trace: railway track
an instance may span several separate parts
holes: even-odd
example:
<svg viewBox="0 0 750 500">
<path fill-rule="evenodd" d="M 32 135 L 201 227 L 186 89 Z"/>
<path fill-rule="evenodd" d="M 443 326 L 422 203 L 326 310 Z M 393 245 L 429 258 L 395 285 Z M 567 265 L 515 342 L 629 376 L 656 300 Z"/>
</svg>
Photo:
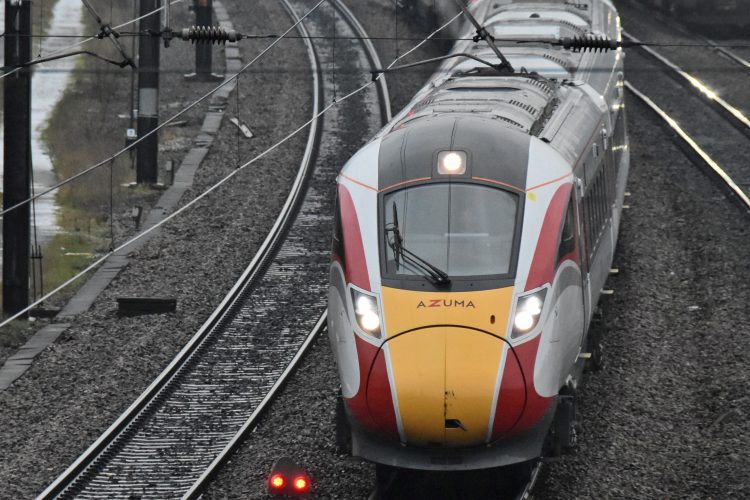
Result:
<svg viewBox="0 0 750 500">
<path fill-rule="evenodd" d="M 731 61 L 735 63 L 746 70 L 750 71 L 750 61 L 709 38 L 689 30 L 689 29 L 673 19 L 659 12 L 637 0 L 626 0 L 632 5 L 639 10 L 655 18 L 663 25 L 691 39 L 696 40 L 709 47 L 716 52 Z"/>
<path fill-rule="evenodd" d="M 643 45 L 638 48 L 647 54 L 653 59 L 669 70 L 679 83 L 694 88 L 702 98 L 738 130 L 750 139 L 750 118 L 739 109 L 720 96 L 705 83 L 656 50 L 648 46 Z M 642 43 L 642 41 L 624 30 L 623 32 L 624 37 L 633 42 Z"/>
<path fill-rule="evenodd" d="M 645 54 L 664 69 L 680 84 L 693 90 L 739 131 L 750 139 L 750 112 L 745 81 L 750 62 L 736 53 L 708 38 L 686 28 L 676 21 L 637 0 L 626 0 L 621 7 L 626 18 L 625 25 L 636 31 L 632 34 L 627 31 L 622 32 L 625 38 L 640 43 L 639 37 L 664 46 L 660 47 L 646 45 L 638 47 L 639 51 Z M 715 53 L 719 53 L 721 57 L 716 57 Z"/>
<path fill-rule="evenodd" d="M 369 500 L 406 500 L 416 498 L 430 498 L 439 490 L 441 498 L 450 499 L 467 498 L 505 500 L 528 500 L 532 498 L 532 492 L 543 466 L 543 461 L 538 461 L 532 465 L 524 465 L 493 471 L 473 471 L 442 473 L 426 473 L 419 471 L 392 470 L 383 477 L 369 496 Z"/>
<path fill-rule="evenodd" d="M 247 432 L 253 429 L 263 411 L 325 323 L 325 278 L 327 274 L 329 223 L 325 188 L 335 179 L 337 162 L 324 161 L 347 156 L 335 153 L 341 139 L 325 138 L 326 123 L 317 123 L 311 129 L 304 158 L 293 189 L 271 233 L 237 284 L 203 327 L 163 373 L 126 412 L 76 462 L 39 497 L 86 498 L 174 497 L 195 498 Z M 719 165 L 669 114 L 628 81 L 627 88 L 659 115 L 732 192 L 749 211 L 750 201 Z M 316 114 L 325 94 L 330 94 L 332 83 L 324 78 L 316 49 L 306 37 L 313 76 Z M 360 25 L 341 2 L 335 2 L 340 19 L 354 35 L 364 36 Z M 376 128 L 390 118 L 387 85 L 378 86 L 379 125 L 369 124 Z M 362 41 L 362 50 L 370 67 L 381 67 L 370 42 Z M 539 468 L 535 468 L 530 479 L 513 498 L 528 499 Z M 294 6 L 310 6 L 305 0 L 284 0 L 284 4 L 294 18 Z M 302 37 L 326 32 L 325 20 L 320 20 Z M 334 125 L 339 118 L 326 116 L 322 119 Z M 312 168 L 317 155 L 320 167 Z M 304 295 L 305 301 L 293 302 Z"/>
<path fill-rule="evenodd" d="M 711 157 L 709 153 L 699 145 L 698 141 L 693 137 L 671 116 L 648 96 L 628 81 L 624 84 L 634 97 L 650 108 L 661 122 L 673 133 L 672 138 L 694 162 L 700 166 L 712 179 L 722 185 L 732 198 L 742 206 L 750 215 L 750 198 L 725 169 Z"/>
<path fill-rule="evenodd" d="M 344 160 L 391 118 L 386 81 L 380 78 L 376 88 L 359 99 L 350 99 L 313 122 L 299 171 L 282 211 L 257 254 L 222 303 L 172 362 L 116 422 L 38 497 L 43 498 L 195 498 L 246 433 L 251 430 L 315 337 L 324 329 L 333 194 L 331 187 Z M 320 114 L 325 97 L 334 95 L 334 85 L 358 87 L 369 80 L 369 69 L 382 66 L 360 23 L 340 0 L 335 0 L 336 11 L 326 3 L 297 29 L 306 45 L 313 89 L 313 118 Z M 324 73 L 323 62 L 332 56 L 332 47 L 312 44 L 311 39 L 326 34 L 331 22 L 337 22 L 337 32 L 360 39 L 343 50 L 348 71 L 335 82 Z M 299 19 L 298 13 L 312 9 L 312 0 L 282 0 L 282 5 L 296 23 Z M 346 116 L 357 116 L 357 126 L 345 127 Z"/>
<path fill-rule="evenodd" d="M 750 215 L 750 197 L 733 175 L 742 175 L 741 165 L 734 165 L 734 169 L 726 169 L 700 143 L 706 140 L 706 136 L 695 137 L 672 115 L 629 80 L 623 84 L 631 95 L 647 106 L 670 133 L 671 139 L 679 146 L 689 159 L 724 189 L 730 199 L 738 204 Z M 710 89 L 707 84 L 659 52 L 647 46 L 638 47 L 654 61 L 672 73 L 673 79 L 683 88 L 702 98 L 705 105 L 709 105 L 722 119 L 745 137 L 743 142 L 747 144 L 750 137 L 750 119 L 738 108 L 734 106 Z M 471 496 L 478 498 L 502 498 L 510 500 L 527 500 L 533 498 L 533 490 L 544 464 L 541 460 L 532 468 L 527 481 L 516 483 L 499 478 L 484 485 L 480 485 L 487 477 L 465 478 L 458 480 L 465 484 L 484 489 L 481 493 L 472 490 Z M 413 498 L 425 491 L 436 478 L 427 478 L 408 472 L 393 471 L 391 478 L 373 490 L 369 496 L 370 500 L 400 499 Z M 706 38 L 698 38 L 723 53 L 730 59 L 742 65 L 745 60 Z M 450 492 L 438 487 L 449 498 L 461 498 L 467 491 Z M 624 37 L 635 42 L 641 41 L 625 31 Z"/>
<path fill-rule="evenodd" d="M 671 136 L 693 162 L 704 168 L 708 175 L 726 189 L 728 193 L 746 209 L 750 208 L 748 201 L 748 190 L 750 183 L 745 167 L 745 160 L 750 154 L 750 118 L 738 107 L 719 95 L 697 76 L 687 71 L 664 55 L 651 47 L 642 46 L 629 53 L 630 59 L 634 58 L 641 71 L 630 74 L 631 80 L 625 84 L 631 94 L 650 108 L 661 122 L 672 132 Z M 624 36 L 636 42 L 641 41 L 624 31 Z"/>
</svg>

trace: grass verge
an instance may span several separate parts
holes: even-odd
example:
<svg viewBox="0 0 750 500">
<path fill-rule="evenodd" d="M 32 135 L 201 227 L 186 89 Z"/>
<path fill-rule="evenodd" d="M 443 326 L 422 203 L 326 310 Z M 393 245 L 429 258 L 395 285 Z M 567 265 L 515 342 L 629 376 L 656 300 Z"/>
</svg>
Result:
<svg viewBox="0 0 750 500">
<path fill-rule="evenodd" d="M 59 209 L 56 223 L 63 231 L 42 245 L 42 270 L 35 269 L 37 297 L 42 289 L 47 293 L 72 277 L 110 248 L 110 214 L 114 215 L 114 227 L 116 235 L 124 232 L 122 221 L 129 222 L 124 213 L 136 204 L 148 207 L 155 198 L 155 193 L 150 189 L 122 187 L 135 179 L 131 157 L 127 153 L 107 166 L 102 167 L 59 189 L 55 196 Z M 112 66 L 92 58 L 80 57 L 70 82 L 52 113 L 43 133 L 43 139 L 59 180 L 68 178 L 109 156 L 123 147 L 127 122 L 117 117 L 130 112 L 130 69 L 113 71 Z M 96 11 L 111 13 L 114 23 L 130 17 L 132 5 L 115 5 L 106 0 L 91 0 Z M 82 279 L 50 300 L 48 305 L 62 306 L 86 280 Z M 89 47 L 107 58 L 118 59 L 119 55 L 109 43 L 98 43 Z M 83 10 L 84 32 L 94 32 L 98 30 L 89 14 Z M 54 2 L 45 2 L 50 12 Z M 43 277 L 43 285 L 38 284 L 40 273 Z"/>
</svg>

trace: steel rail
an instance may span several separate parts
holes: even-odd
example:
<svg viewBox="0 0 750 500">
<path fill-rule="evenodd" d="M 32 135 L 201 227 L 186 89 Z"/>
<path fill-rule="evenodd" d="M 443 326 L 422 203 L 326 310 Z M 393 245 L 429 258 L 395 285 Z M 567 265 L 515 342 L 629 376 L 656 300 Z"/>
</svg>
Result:
<svg viewBox="0 0 750 500">
<path fill-rule="evenodd" d="M 273 400 L 284 386 L 290 375 L 294 372 L 313 341 L 325 328 L 327 313 L 327 308 L 294 357 L 274 385 L 235 435 L 183 497 L 183 500 L 193 500 L 199 498 L 221 467 L 237 449 L 241 444 L 249 432 L 253 430 Z M 341 0 L 332 0 L 333 4 L 360 39 L 370 65 L 374 68 L 382 67 L 379 56 L 366 31 L 354 14 Z M 381 77 L 377 82 L 377 86 L 380 103 L 382 125 L 391 121 L 392 117 L 389 92 L 385 78 Z M 294 17 L 294 12 L 287 0 L 282 0 L 283 7 Z M 309 37 L 306 43 L 311 43 Z"/>
<path fill-rule="evenodd" d="M 350 9 L 344 4 L 342 0 L 333 0 L 333 5 L 343 16 L 346 21 L 357 35 L 364 47 L 369 63 L 373 69 L 382 67 L 381 61 L 372 41 L 362 25 Z M 383 125 L 392 120 L 392 113 L 390 103 L 390 98 L 385 76 L 384 74 L 377 80 L 381 109 L 381 113 L 384 119 Z"/>
<path fill-rule="evenodd" d="M 699 162 L 710 176 L 719 182 L 746 211 L 750 214 L 750 198 L 731 177 L 674 119 L 645 94 L 639 90 L 627 80 L 624 85 L 633 95 L 646 105 L 665 123 L 676 133 L 675 139 L 679 138 L 679 145 L 686 150 L 693 161 Z"/>
<path fill-rule="evenodd" d="M 529 500 L 533 498 L 532 494 L 545 460 L 541 459 L 532 465 L 529 473 L 528 478 L 524 484 L 508 486 L 506 487 L 512 491 L 507 491 L 507 497 L 504 493 L 503 498 L 515 500 Z M 399 476 L 403 474 L 403 470 L 393 469 L 391 472 L 391 477 L 387 485 L 384 486 L 382 492 L 379 484 L 372 490 L 368 496 L 368 500 L 380 500 L 388 497 L 394 493 L 392 490 L 398 487 Z M 396 491 L 398 499 L 398 491 Z M 432 473 L 437 475 L 437 472 Z M 470 493 L 464 492 L 470 495 Z"/>
<path fill-rule="evenodd" d="M 192 486 L 188 492 L 183 496 L 183 500 L 190 500 L 199 498 L 202 493 L 221 467 L 237 449 L 249 432 L 253 430 L 261 417 L 286 383 L 289 377 L 294 373 L 313 342 L 326 327 L 327 314 L 326 310 L 298 350 L 294 357 L 269 391 L 243 425 L 221 452 Z"/>
<path fill-rule="evenodd" d="M 543 464 L 543 460 L 539 460 L 533 467 L 528 480 L 526 484 L 522 487 L 518 494 L 515 498 L 515 500 L 528 500 L 532 498 L 532 492 L 541 471 Z"/>
<path fill-rule="evenodd" d="M 659 21 L 686 36 L 697 39 L 719 53 L 724 55 L 732 61 L 750 71 L 750 61 L 746 60 L 720 44 L 709 38 L 694 32 L 689 31 L 686 27 L 669 17 L 660 12 L 656 12 L 645 5 L 639 0 L 630 0 L 630 3 L 638 9 L 656 17 Z"/>
<path fill-rule="evenodd" d="M 309 178 L 315 149 L 320 141 L 322 117 L 320 106 L 322 99 L 322 88 L 317 54 L 308 37 L 306 44 L 314 72 L 315 100 L 313 116 L 319 118 L 315 122 L 315 131 L 311 129 L 303 165 L 298 174 L 293 192 L 289 196 L 282 212 L 258 253 L 222 303 L 183 350 L 130 408 L 56 481 L 38 498 L 47 498 L 67 493 L 67 489 L 77 481 L 116 441 L 149 415 L 149 408 L 159 403 L 160 397 L 177 377 L 183 374 L 184 369 L 216 330 L 226 323 L 226 318 L 232 315 L 241 299 L 262 275 L 267 265 L 281 247 L 286 233 L 290 227 L 304 194 L 303 183 Z M 284 370 L 244 424 L 185 495 L 185 498 L 196 498 L 215 472 L 241 441 L 244 435 L 254 427 L 255 423 L 296 368 L 312 342 L 324 328 L 326 316 L 324 312 Z M 379 64 L 378 56 L 363 29 L 354 16 L 339 0 L 334 0 L 354 32 L 360 34 L 369 63 L 374 66 Z M 381 77 L 377 86 L 383 123 L 387 123 L 391 117 L 387 86 Z M 291 17 L 298 19 L 287 0 L 282 1 Z M 299 32 L 306 37 L 306 29 L 299 23 Z"/>
<path fill-rule="evenodd" d="M 56 498 L 75 482 L 106 450 L 109 446 L 131 426 L 136 423 L 137 418 L 157 399 L 159 395 L 187 364 L 191 358 L 210 336 L 215 329 L 231 312 L 237 303 L 258 278 L 280 243 L 294 218 L 296 211 L 305 194 L 305 184 L 314 168 L 314 163 L 322 132 L 322 116 L 320 112 L 323 92 L 320 75 L 320 66 L 314 48 L 309 42 L 307 46 L 312 74 L 313 94 L 312 118 L 318 117 L 312 122 L 302 161 L 291 190 L 280 213 L 265 240 L 244 272 L 213 313 L 167 367 L 126 411 L 61 475 L 41 494 L 36 498 L 41 499 Z M 303 36 L 306 31 L 300 22 L 298 29 Z"/>
<path fill-rule="evenodd" d="M 679 76 L 681 81 L 687 82 L 690 86 L 698 91 L 700 96 L 723 116 L 728 121 L 738 130 L 750 139 L 750 118 L 737 108 L 726 101 L 699 79 L 682 68 L 675 63 L 652 48 L 641 44 L 638 48 L 669 69 L 673 75 Z M 623 36 L 628 39 L 637 43 L 642 43 L 639 39 L 623 30 Z"/>
<path fill-rule="evenodd" d="M 716 51 L 725 56 L 734 62 L 748 70 L 750 70 L 750 61 L 747 60 L 739 56 L 725 47 L 723 47 L 719 44 L 712 40 L 701 35 L 694 35 L 700 40 L 712 47 Z"/>
</svg>

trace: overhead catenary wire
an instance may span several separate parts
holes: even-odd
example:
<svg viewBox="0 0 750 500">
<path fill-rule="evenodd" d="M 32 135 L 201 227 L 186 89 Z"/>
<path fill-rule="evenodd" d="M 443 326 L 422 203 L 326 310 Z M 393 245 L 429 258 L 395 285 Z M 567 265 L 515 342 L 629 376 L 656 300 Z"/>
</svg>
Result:
<svg viewBox="0 0 750 500">
<path fill-rule="evenodd" d="M 56 294 L 90 272 L 104 262 L 112 255 L 126 248 L 147 235 L 163 226 L 176 217 L 192 208 L 203 199 L 233 178 L 239 173 L 277 149 L 308 127 L 331 109 L 357 94 L 374 85 L 381 76 L 379 76 L 350 92 L 336 101 L 330 103 L 314 116 L 288 134 L 283 138 L 233 171 L 190 201 L 157 223 L 131 238 L 103 255 L 87 267 L 23 310 L 4 320 L 0 323 L 1 328 Z M 459 13 L 409 50 L 392 61 L 388 67 L 392 67 L 400 60 L 417 50 L 433 36 L 449 26 L 462 15 Z M 293 29 L 316 9 L 327 0 L 322 0 L 289 29 Z"/>
<path fill-rule="evenodd" d="M 125 52 L 124 48 L 120 43 L 118 39 L 119 35 L 116 31 L 112 29 L 110 23 L 105 23 L 88 0 L 80 0 L 99 26 L 100 30 L 96 37 L 101 39 L 105 37 L 108 38 L 114 47 L 124 59 L 122 60 L 135 69 L 136 67 L 132 58 Z M 165 1 L 165 7 L 169 7 L 170 3 Z"/>
<path fill-rule="evenodd" d="M 160 124 L 148 133 L 143 135 L 122 149 L 105 159 L 84 169 L 68 178 L 61 181 L 24 201 L 3 210 L 0 215 L 4 215 L 25 205 L 40 197 L 56 190 L 63 186 L 68 184 L 107 164 L 133 148 L 147 138 L 156 133 L 195 107 L 209 98 L 220 89 L 227 85 L 234 79 L 253 65 L 261 58 L 280 42 L 284 36 L 276 39 L 272 42 L 257 55 L 240 69 L 236 75 L 226 79 L 218 85 L 190 104 Z M 305 19 L 319 8 L 326 0 L 321 0 L 300 19 Z M 298 24 L 296 23 L 285 32 L 288 33 L 295 29 Z"/>
<path fill-rule="evenodd" d="M 132 149 L 144 139 L 157 132 L 170 123 L 201 102 L 228 82 L 227 80 L 201 98 L 162 123 L 155 129 L 141 137 L 113 155 L 50 187 L 25 201 L 3 210 L 0 215 L 4 215 L 28 203 L 34 199 L 45 195 L 87 174 L 93 170 L 99 168 L 128 151 Z M 551 43 L 563 46 L 567 44 L 580 47 L 592 42 L 601 44 L 604 40 L 585 37 L 584 38 L 562 39 Z M 622 46 L 635 46 L 660 45 L 655 43 L 636 41 L 616 42 L 612 40 L 606 40 L 611 44 L 618 44 Z M 288 30 L 284 34 L 263 35 L 273 38 L 275 43 L 283 39 L 301 38 L 301 36 L 290 35 Z M 495 42 L 506 43 L 517 43 L 521 44 L 538 43 L 534 41 L 503 38 L 496 38 Z M 431 38 L 428 36 L 420 39 L 420 44 L 432 40 L 440 40 L 440 37 Z M 325 36 L 318 36 L 317 38 L 337 40 L 341 38 L 335 33 L 333 37 Z M 121 66 L 127 65 L 126 61 L 119 62 L 105 59 L 107 62 Z M 144 18 L 162 9 L 163 7 L 142 16 L 135 18 L 136 21 Z M 389 37 L 365 37 L 370 40 L 386 39 Z M 116 29 L 135 21 L 131 21 L 112 28 Z M 473 38 L 461 38 L 455 40 L 473 40 Z M 172 5 L 183 0 L 172 0 Z M 86 52 L 90 55 L 101 58 L 101 56 Z M 239 71 L 244 73 L 248 65 Z M 1 78 L 11 73 L 5 73 Z M 404 37 L 403 40 L 413 39 Z M 269 47 L 275 45 L 272 43 Z"/>
<path fill-rule="evenodd" d="M 152 134 L 157 132 L 178 118 L 201 102 L 228 82 L 227 80 L 204 96 L 159 125 L 156 129 L 138 139 L 113 155 L 52 186 L 22 202 L 3 210 L 0 215 L 4 215 L 79 178 L 115 159 L 126 152 L 132 149 L 144 139 Z M 472 38 L 434 37 L 428 36 L 420 39 L 411 37 L 341 37 L 336 34 L 332 37 L 328 36 L 312 36 L 290 35 L 288 31 L 280 35 L 276 34 L 243 36 L 243 38 L 271 38 L 277 41 L 284 39 L 313 38 L 333 40 L 350 39 L 381 40 L 420 40 L 420 45 L 430 41 L 455 40 L 474 40 Z M 710 47 L 705 44 L 666 44 L 637 41 L 639 42 L 624 42 L 623 46 L 634 46 L 691 47 L 695 46 Z M 146 14 L 112 28 L 116 30 L 138 21 L 164 8 L 160 7 Z M 48 55 L 49 61 L 56 57 L 52 55 L 64 51 L 96 38 L 90 37 L 85 40 L 66 48 L 60 49 Z M 522 40 L 502 38 L 497 38 L 496 42 L 507 43 L 517 43 L 521 44 L 534 43 L 527 40 Z M 104 58 L 108 62 L 122 66 L 127 65 L 125 61 L 118 62 Z M 18 70 L 18 68 L 0 76 L 0 80 Z M 87 51 L 80 51 L 95 57 L 103 58 Z M 133 32 L 134 36 L 140 36 L 142 32 Z M 171 4 L 184 1 L 182 0 L 173 0 Z M 735 45 L 739 47 L 750 47 L 750 45 Z M 247 66 L 239 71 L 244 72 Z M 396 60 L 402 59 L 400 55 Z M 563 40 L 557 42 L 563 44 Z"/>
<path fill-rule="evenodd" d="M 677 48 L 705 48 L 750 49 L 750 43 L 722 43 L 710 41 L 704 42 L 651 42 L 647 41 L 639 42 L 637 46 L 647 46 Z M 347 40 L 355 41 L 359 40 L 382 41 L 422 41 L 425 37 L 415 36 L 376 36 L 360 37 L 336 34 L 335 39 L 340 41 Z M 97 39 L 97 35 L 79 34 L 32 34 L 28 35 L 13 35 L 14 37 L 41 38 L 74 38 Z M 145 35 L 159 37 L 162 34 L 149 31 L 118 31 L 118 37 L 123 38 L 131 38 Z M 280 38 L 283 34 L 271 33 L 261 34 L 242 34 L 242 40 L 251 40 Z M 282 38 L 289 39 L 334 40 L 333 35 L 289 35 Z M 535 41 L 526 39 L 502 38 L 495 38 L 495 42 L 524 44 L 535 43 L 549 43 L 546 41 Z M 444 37 L 436 37 L 429 40 L 434 42 L 457 41 L 474 41 L 473 37 L 465 37 L 448 36 Z M 631 44 L 624 44 L 625 48 L 637 45 Z M 111 29 L 118 30 L 120 25 Z M 4 37 L 5 33 L 1 33 L 0 38 Z M 173 3 L 178 2 L 184 0 L 174 0 Z M 135 21 L 130 21 L 131 25 Z M 75 45 L 67 48 L 73 48 Z"/>
<path fill-rule="evenodd" d="M 66 68 L 62 69 L 50 68 L 46 69 L 38 69 L 34 72 L 48 74 L 61 73 L 83 75 L 102 75 L 111 73 L 122 74 L 121 69 L 115 69 L 111 70 L 105 69 Z M 711 73 L 736 74 L 743 79 L 748 70 L 738 66 L 728 69 L 722 66 L 707 65 L 691 66 L 691 70 L 700 72 L 706 74 Z M 306 70 L 294 65 L 281 66 L 273 70 L 273 74 L 281 77 L 284 75 L 303 75 Z M 193 69 L 188 67 L 180 69 L 159 70 L 160 75 L 172 74 L 179 75 L 183 75 Z M 590 73 L 603 72 L 611 72 L 611 69 L 604 66 L 593 66 L 587 69 Z M 355 74 L 358 70 L 346 69 L 339 68 L 337 71 L 337 76 L 348 75 Z M 652 69 L 645 69 L 631 68 L 628 72 L 632 74 L 643 73 L 651 73 L 657 70 Z M 269 70 L 264 68 L 256 71 L 252 68 L 243 73 L 246 75 L 251 74 L 266 74 Z M 431 67 L 424 70 L 427 74 L 431 74 L 435 71 Z M 449 74 L 454 70 L 450 69 L 444 74 Z"/>
<path fill-rule="evenodd" d="M 39 15 L 40 19 L 40 29 L 43 30 L 44 28 L 44 0 L 42 0 L 40 3 Z M 42 58 L 42 42 L 41 37 L 38 44 L 38 58 Z"/>
</svg>

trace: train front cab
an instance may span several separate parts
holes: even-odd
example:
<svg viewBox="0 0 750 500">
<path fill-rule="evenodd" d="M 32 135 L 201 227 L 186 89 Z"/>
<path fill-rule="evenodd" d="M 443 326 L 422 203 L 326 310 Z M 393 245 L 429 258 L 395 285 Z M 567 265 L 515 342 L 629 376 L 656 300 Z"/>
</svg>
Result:
<svg viewBox="0 0 750 500">
<path fill-rule="evenodd" d="M 531 140 L 529 157 L 546 156 L 544 173 L 530 173 L 523 188 L 471 175 L 447 179 L 438 175 L 375 193 L 377 210 L 377 263 L 362 248 L 354 249 L 369 226 L 360 225 L 355 204 L 345 179 L 339 187 L 330 308 L 333 319 L 329 329 L 342 380 L 343 405 L 351 427 L 354 454 L 381 464 L 420 469 L 453 470 L 499 467 L 539 457 L 556 410 L 559 392 L 579 354 L 585 331 L 582 221 L 570 166 L 538 139 Z M 346 263 L 354 258 L 380 269 L 380 282 L 358 286 L 356 274 Z M 448 274 L 451 283 L 442 283 L 424 263 Z"/>
</svg>

